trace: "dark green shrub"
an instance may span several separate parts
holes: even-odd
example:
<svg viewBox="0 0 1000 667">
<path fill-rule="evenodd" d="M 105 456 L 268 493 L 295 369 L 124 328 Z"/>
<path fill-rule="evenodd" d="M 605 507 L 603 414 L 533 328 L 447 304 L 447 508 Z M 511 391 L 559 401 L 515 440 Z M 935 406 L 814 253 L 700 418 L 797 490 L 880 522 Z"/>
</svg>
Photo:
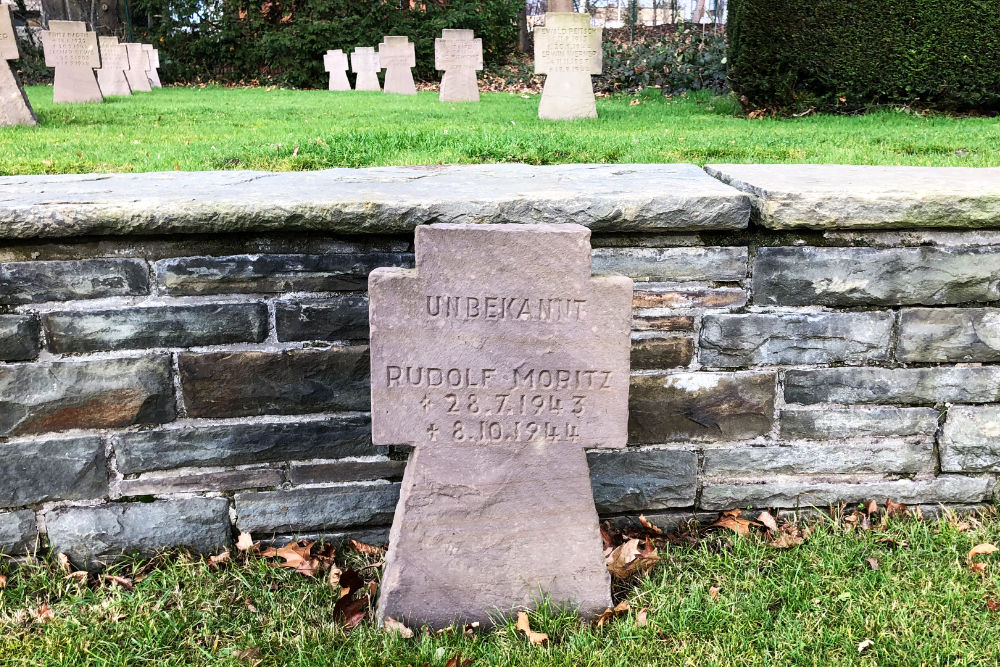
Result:
<svg viewBox="0 0 1000 667">
<path fill-rule="evenodd" d="M 744 97 L 745 107 L 797 111 L 814 107 L 819 110 L 854 111 L 881 104 L 913 104 L 926 109 L 1000 111 L 1000 0 L 753 0 L 730 0 L 728 32 L 731 86 Z"/>
<path fill-rule="evenodd" d="M 660 86 L 666 94 L 705 89 L 720 92 L 727 90 L 725 35 L 704 31 L 698 26 L 681 26 L 676 32 L 632 44 L 607 40 L 604 45 L 604 73 L 595 80 L 595 89 L 607 92 L 632 91 L 652 86 Z"/>
<path fill-rule="evenodd" d="M 415 45 L 417 59 L 416 78 L 427 80 L 437 78 L 433 58 L 434 39 L 445 28 L 471 28 L 483 41 L 487 67 L 501 63 L 517 46 L 517 14 L 523 3 L 518 0 L 451 0 L 446 7 L 430 1 L 425 9 L 399 9 L 399 4 L 367 0 L 243 0 L 132 0 L 133 17 L 152 17 L 149 27 L 136 27 L 136 39 L 159 45 L 163 81 L 206 81 L 272 84 L 294 87 L 326 86 L 322 60 L 325 50 L 340 48 L 349 53 L 355 46 L 376 46 L 386 34 L 407 35 Z"/>
</svg>

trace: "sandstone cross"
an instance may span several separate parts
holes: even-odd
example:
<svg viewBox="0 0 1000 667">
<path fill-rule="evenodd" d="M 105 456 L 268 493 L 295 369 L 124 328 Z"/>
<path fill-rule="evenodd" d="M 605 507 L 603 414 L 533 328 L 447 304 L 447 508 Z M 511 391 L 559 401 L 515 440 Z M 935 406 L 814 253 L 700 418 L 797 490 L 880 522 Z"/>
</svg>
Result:
<svg viewBox="0 0 1000 667">
<path fill-rule="evenodd" d="M 96 33 L 88 31 L 84 22 L 51 20 L 49 24 L 49 29 L 41 32 L 46 66 L 55 68 L 53 99 L 55 103 L 103 102 L 103 97 L 93 69 L 101 67 L 101 62 Z"/>
<path fill-rule="evenodd" d="M 158 50 L 152 46 L 154 45 L 142 43 L 142 48 L 148 55 L 148 68 L 146 71 L 146 75 L 150 83 L 151 88 L 163 88 L 158 74 L 158 68 L 160 65 L 158 54 Z"/>
<path fill-rule="evenodd" d="M 602 28 L 591 28 L 589 14 L 566 12 L 545 13 L 545 25 L 535 29 L 535 73 L 547 75 L 539 106 L 539 119 L 570 120 L 580 118 L 596 118 L 597 114 L 591 75 L 602 73 Z"/>
<path fill-rule="evenodd" d="M 411 69 L 416 64 L 414 45 L 404 36 L 386 36 L 379 46 L 378 51 L 380 66 L 386 69 L 384 87 L 384 93 L 416 95 L 416 90 Z"/>
<path fill-rule="evenodd" d="M 110 36 L 102 36 L 98 38 L 101 57 L 101 68 L 97 70 L 97 78 L 103 95 L 109 95 L 128 96 L 132 94 L 126 75 L 129 65 L 126 45 L 118 43 L 118 37 Z"/>
<path fill-rule="evenodd" d="M 21 125 L 34 125 L 38 122 L 16 74 L 6 60 L 17 60 L 20 56 L 10 12 L 10 6 L 3 3 L 0 7 L 0 126 Z"/>
<path fill-rule="evenodd" d="M 334 91 L 348 91 L 352 89 L 346 74 L 348 67 L 348 57 L 341 49 L 335 50 L 328 50 L 324 56 L 324 63 L 325 69 L 329 74 L 329 90 Z"/>
<path fill-rule="evenodd" d="M 379 56 L 374 47 L 357 47 L 350 55 L 352 70 L 356 74 L 355 91 L 381 91 L 381 86 L 377 74 L 382 68 L 380 63 Z"/>
<path fill-rule="evenodd" d="M 126 77 L 132 91 L 147 92 L 151 92 L 152 88 L 147 73 L 150 67 L 150 55 L 148 51 L 142 48 L 142 44 L 138 43 L 125 43 L 129 62 L 129 68 L 126 72 Z"/>
<path fill-rule="evenodd" d="M 573 224 L 517 225 L 441 224 L 416 228 L 416 269 L 379 268 L 369 278 L 372 382 L 372 424 L 374 444 L 413 446 L 393 524 L 378 608 L 379 618 L 440 627 L 455 621 L 489 623 L 491 613 L 531 607 L 542 593 L 588 616 L 602 612 L 611 602 L 609 582 L 584 448 L 623 448 L 626 438 L 632 282 L 624 277 L 591 277 L 590 230 Z"/>
<path fill-rule="evenodd" d="M 439 99 L 443 102 L 478 102 L 480 98 L 479 94 L 476 71 L 483 69 L 483 54 L 481 38 L 474 38 L 473 30 L 443 29 L 442 37 L 435 39 L 435 68 L 445 72 L 442 78 Z"/>
</svg>

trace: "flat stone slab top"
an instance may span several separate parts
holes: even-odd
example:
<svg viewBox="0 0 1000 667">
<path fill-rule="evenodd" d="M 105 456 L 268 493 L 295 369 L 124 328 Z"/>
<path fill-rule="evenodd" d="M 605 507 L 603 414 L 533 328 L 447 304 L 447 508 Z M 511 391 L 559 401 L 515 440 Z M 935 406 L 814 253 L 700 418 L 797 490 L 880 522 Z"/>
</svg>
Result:
<svg viewBox="0 0 1000 667">
<path fill-rule="evenodd" d="M 506 164 L 340 169 L 311 172 L 260 172 L 238 171 L 22 176 L 0 177 L 0 239 L 108 235 L 228 232 L 307 231 L 362 233 L 406 233 L 423 224 L 443 222 L 496 223 L 533 223 L 574 220 L 596 231 L 686 231 L 746 228 L 751 208 L 748 196 L 708 176 L 698 166 L 683 164 L 591 165 L 583 164 L 544 166 Z"/>
<path fill-rule="evenodd" d="M 372 47 L 357 47 L 350 55 L 351 70 L 356 74 L 355 90 L 362 91 L 381 91 L 381 86 L 377 74 L 382 68 L 378 52 Z"/>
<path fill-rule="evenodd" d="M 88 31 L 84 22 L 51 20 L 49 24 L 49 30 L 40 32 L 47 66 L 55 68 L 53 91 L 53 102 L 58 103 L 72 103 L 103 102 L 103 97 L 94 72 L 101 64 L 96 32 Z"/>
<path fill-rule="evenodd" d="M 624 276 L 591 277 L 590 230 L 575 224 L 507 225 L 440 224 L 418 227 L 415 236 L 416 269 L 380 267 L 369 275 L 371 344 L 372 444 L 412 446 L 391 531 L 378 608 L 379 619 L 393 618 L 415 626 L 443 627 L 456 622 L 490 624 L 495 614 L 533 607 L 542 594 L 591 618 L 611 604 L 609 581 L 584 448 L 622 449 L 627 438 L 632 281 Z"/>
<path fill-rule="evenodd" d="M 378 48 L 379 62 L 386 71 L 383 93 L 415 95 L 416 90 L 411 68 L 416 65 L 414 45 L 404 36 L 386 36 Z"/>
<path fill-rule="evenodd" d="M 129 68 L 129 64 L 126 45 L 120 44 L 116 36 L 100 36 L 98 41 L 101 54 L 101 68 L 97 70 L 98 82 L 104 95 L 130 96 L 132 92 L 125 73 Z"/>
<path fill-rule="evenodd" d="M 22 86 L 13 69 L 6 61 L 20 58 L 19 50 L 10 13 L 10 5 L 4 3 L 0 8 L 0 126 L 23 125 L 37 125 L 37 120 Z"/>
<path fill-rule="evenodd" d="M 569 120 L 598 117 L 591 75 L 602 73 L 602 28 L 591 27 L 589 14 L 570 12 L 545 13 L 545 25 L 537 27 L 534 32 L 535 46 L 535 73 L 547 75 L 539 105 L 539 118 L 553 120 Z"/>
<path fill-rule="evenodd" d="M 1000 226 L 1000 168 L 824 165 L 789 164 L 785 165 L 720 164 L 707 166 L 706 171 L 722 181 L 750 194 L 762 225 L 774 229 L 812 228 L 819 229 L 865 228 L 876 229 L 935 227 L 964 228 L 984 228 Z"/>
<path fill-rule="evenodd" d="M 139 43 L 125 43 L 130 66 L 126 73 L 126 77 L 133 92 L 151 92 L 152 87 L 148 72 L 150 68 L 150 59 L 152 54 Z"/>
<path fill-rule="evenodd" d="M 439 100 L 443 102 L 476 102 L 480 100 L 476 71 L 483 69 L 483 54 L 482 39 L 474 37 L 473 30 L 453 29 L 444 29 L 441 37 L 435 39 L 435 69 L 444 71 L 440 88 Z"/>
<path fill-rule="evenodd" d="M 329 90 L 334 91 L 347 91 L 352 89 L 346 74 L 348 67 L 348 56 L 340 49 L 326 51 L 324 58 L 324 70 L 329 73 Z"/>
</svg>

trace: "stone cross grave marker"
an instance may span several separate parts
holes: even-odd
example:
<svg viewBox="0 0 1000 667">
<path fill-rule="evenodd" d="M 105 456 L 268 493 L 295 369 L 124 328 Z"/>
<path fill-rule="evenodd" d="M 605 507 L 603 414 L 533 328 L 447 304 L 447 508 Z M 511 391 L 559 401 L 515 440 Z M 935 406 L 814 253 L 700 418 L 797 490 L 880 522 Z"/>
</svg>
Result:
<svg viewBox="0 0 1000 667">
<path fill-rule="evenodd" d="M 328 50 L 324 56 L 324 63 L 325 69 L 329 74 L 329 90 L 334 91 L 349 91 L 351 88 L 346 72 L 348 68 L 348 57 L 341 49 Z"/>
<path fill-rule="evenodd" d="M 87 30 L 84 22 L 51 20 L 49 24 L 49 29 L 41 32 L 46 66 L 55 68 L 53 99 L 54 103 L 70 103 L 103 102 L 103 96 L 93 69 L 101 67 L 100 55 L 96 33 Z"/>
<path fill-rule="evenodd" d="M 443 29 L 441 38 L 435 38 L 435 69 L 444 71 L 441 83 L 439 100 L 443 102 L 478 102 L 480 98 L 477 80 L 476 71 L 483 69 L 483 51 L 481 38 L 474 38 L 473 30 Z"/>
<path fill-rule="evenodd" d="M 576 13 L 546 13 L 545 25 L 535 28 L 535 72 L 546 76 L 539 107 L 539 118 L 555 120 L 570 120 L 580 118 L 597 118 L 597 112 L 591 75 L 602 73 L 602 29 L 590 27 L 590 14 Z"/>
<path fill-rule="evenodd" d="M 356 75 L 355 90 L 360 91 L 381 91 L 381 86 L 377 74 L 382 68 L 380 63 L 379 56 L 374 47 L 357 47 L 350 55 L 352 70 Z"/>
<path fill-rule="evenodd" d="M 416 227 L 416 269 L 379 268 L 369 274 L 373 443 L 416 447 L 408 460 L 391 532 L 378 609 L 380 622 L 389 617 L 415 625 L 446 626 L 455 621 L 489 623 L 492 612 L 528 608 L 544 593 L 590 617 L 610 605 L 610 580 L 604 561 L 585 448 L 623 448 L 626 443 L 632 281 L 622 276 L 591 277 L 590 230 L 574 224 L 442 224 Z"/>
<path fill-rule="evenodd" d="M 148 51 L 142 48 L 142 44 L 138 43 L 126 43 L 127 54 L 129 62 L 129 68 L 126 72 L 126 77 L 132 91 L 147 92 L 151 92 L 152 88 L 147 72 L 150 67 L 149 59 L 150 55 Z"/>
<path fill-rule="evenodd" d="M 118 37 L 110 36 L 100 36 L 98 40 L 101 56 L 101 68 L 97 70 L 97 79 L 103 95 L 111 95 L 128 96 L 132 94 L 131 88 L 126 77 L 126 72 L 129 68 L 129 64 L 126 45 L 118 43 Z"/>
<path fill-rule="evenodd" d="M 386 36 L 378 48 L 380 66 L 386 69 L 384 87 L 384 93 L 415 95 L 416 91 L 411 69 L 415 64 L 415 52 L 414 45 L 404 36 Z"/>
<path fill-rule="evenodd" d="M 20 58 L 19 50 L 8 4 L 1 4 L 0 9 L 0 126 L 21 125 L 36 125 L 37 121 L 20 81 L 12 68 L 6 61 Z"/>
<path fill-rule="evenodd" d="M 150 83 L 151 88 L 163 88 L 158 74 L 158 68 L 160 65 L 158 54 L 158 50 L 154 48 L 152 44 L 148 44 L 142 43 L 142 49 L 148 53 L 148 68 L 146 71 L 146 75 Z"/>
</svg>

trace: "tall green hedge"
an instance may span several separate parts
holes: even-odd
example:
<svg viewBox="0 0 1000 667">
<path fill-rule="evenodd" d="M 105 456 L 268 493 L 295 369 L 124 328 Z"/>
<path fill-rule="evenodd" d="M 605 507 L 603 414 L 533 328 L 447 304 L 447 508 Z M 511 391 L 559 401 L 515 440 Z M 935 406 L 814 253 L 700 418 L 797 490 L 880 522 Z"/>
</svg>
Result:
<svg viewBox="0 0 1000 667">
<path fill-rule="evenodd" d="M 1000 0 L 730 0 L 728 32 L 731 85 L 750 107 L 797 111 L 813 107 L 826 111 L 853 111 L 881 104 L 913 104 L 918 107 L 958 111 L 1000 111 Z"/>
<path fill-rule="evenodd" d="M 132 14 L 136 27 L 136 38 L 159 45 L 163 81 L 182 82 L 203 81 L 259 83 L 296 87 L 326 87 L 322 57 L 326 50 L 340 48 L 349 53 L 357 46 L 377 46 L 384 35 L 407 35 L 415 45 L 417 58 L 416 77 L 426 79 L 434 78 L 433 41 L 444 28 L 471 28 L 483 41 L 487 65 L 501 63 L 517 45 L 518 32 L 516 19 L 524 0 L 450 0 L 446 3 L 427 1 L 425 9 L 402 9 L 399 2 L 373 0 L 129 0 Z"/>
</svg>

